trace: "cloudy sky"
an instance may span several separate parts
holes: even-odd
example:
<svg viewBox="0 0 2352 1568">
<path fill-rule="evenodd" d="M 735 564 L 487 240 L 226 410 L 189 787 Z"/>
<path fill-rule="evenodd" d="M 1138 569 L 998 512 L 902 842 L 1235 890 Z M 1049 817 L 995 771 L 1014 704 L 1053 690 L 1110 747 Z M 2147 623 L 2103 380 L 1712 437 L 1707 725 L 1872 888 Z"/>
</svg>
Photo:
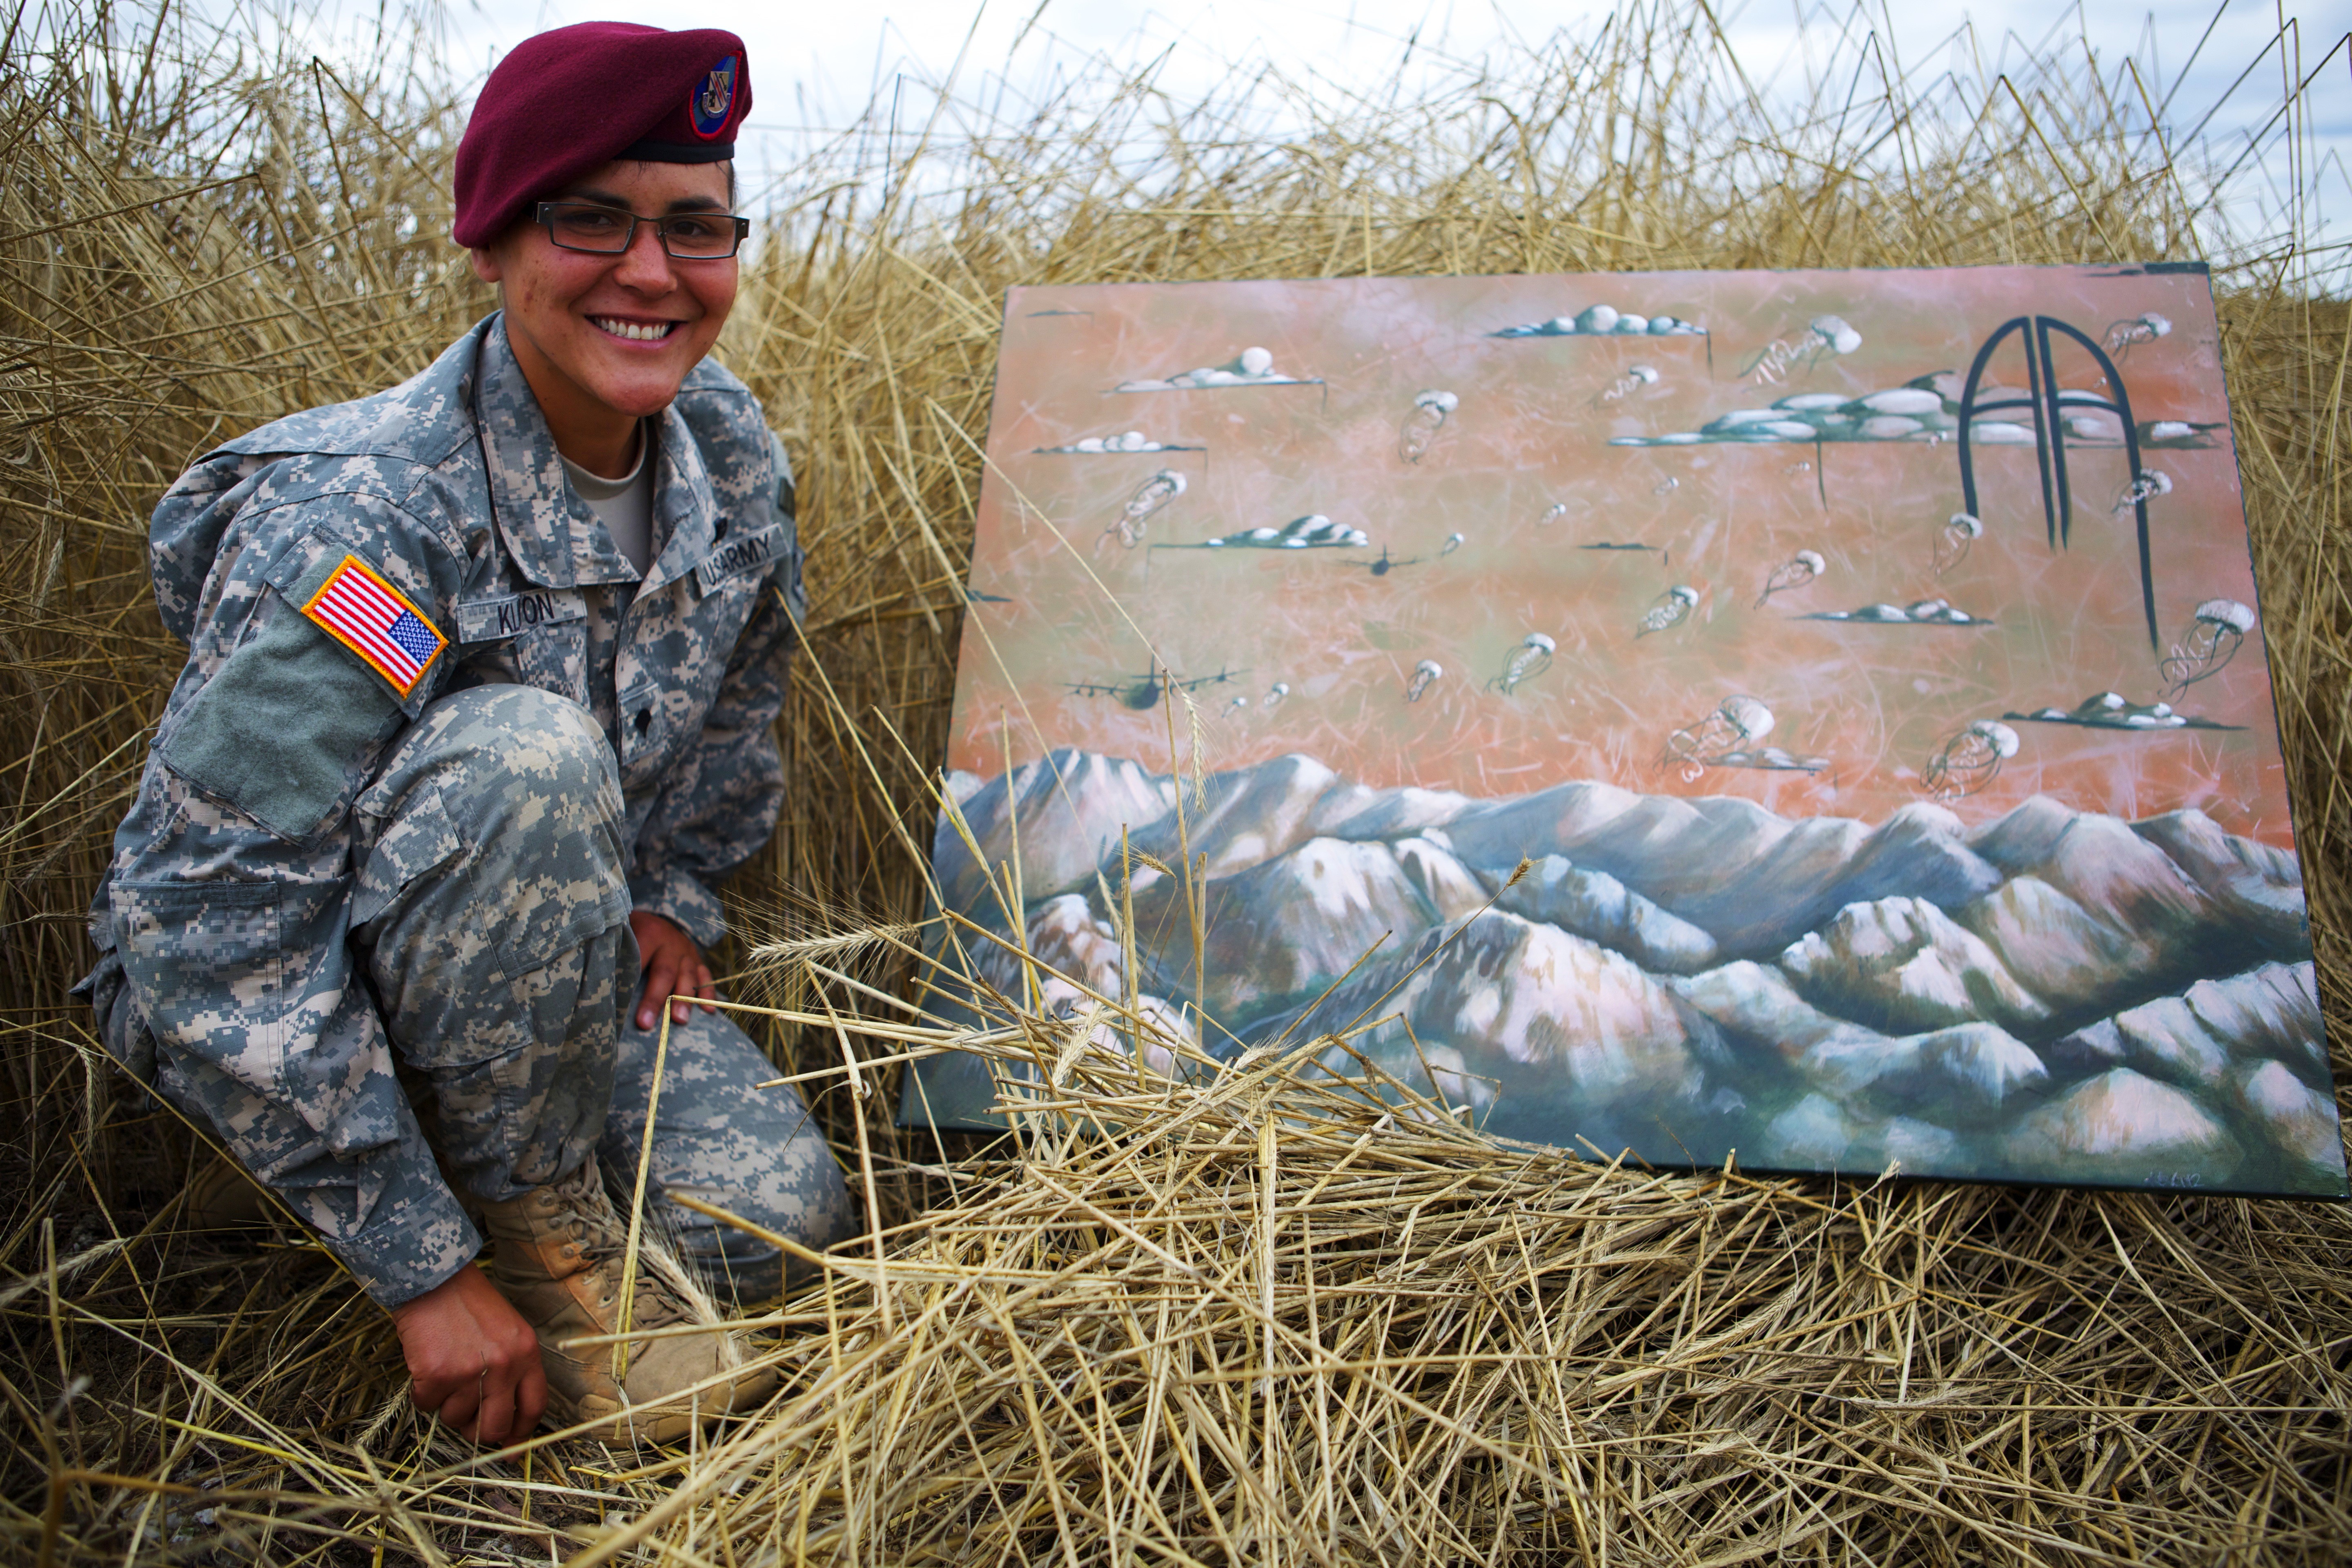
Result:
<svg viewBox="0 0 2352 1568">
<path fill-rule="evenodd" d="M 1418 37 L 1421 47 L 1465 59 L 1606 14 L 1609 5 L 1582 0 L 1504 6 L 1483 0 L 992 0 L 975 16 L 974 0 L 889 0 L 884 6 L 681 6 L 673 0 L 475 0 L 452 5 L 451 21 L 462 53 L 485 65 L 498 49 L 539 28 L 593 18 L 730 26 L 746 37 L 759 79 L 780 89 L 768 100 L 782 108 L 798 85 L 845 110 L 898 71 L 940 76 L 970 36 L 973 68 L 1000 68 L 1018 37 L 1024 62 L 1053 51 L 1142 59 L 1170 50 L 1167 82 L 1180 92 L 1223 77 L 1231 63 L 1264 56 L 1287 67 L 1340 74 L 1391 65 L 1406 38 Z M 2015 32 L 2031 46 L 2079 28 L 2106 59 L 2153 51 L 2168 84 L 2213 18 L 2216 0 L 2162 0 L 2152 7 L 2125 0 L 2097 0 L 2064 8 L 2042 0 L 1985 0 L 1964 6 L 1890 5 L 1877 22 L 1908 62 L 1934 63 L 1969 47 L 1995 69 L 2004 47 L 2016 58 Z M 2190 80 L 2219 94 L 2278 26 L 2269 0 L 2229 0 Z M 1717 7 L 1744 61 L 1778 59 L 1789 50 L 1801 11 L 1833 27 L 1846 16 L 1844 6 L 1732 2 Z M 2342 15 L 2327 26 L 2326 8 L 2287 6 L 2288 16 L 2306 8 L 2305 51 L 2312 63 L 2342 29 Z M 1962 23 L 1972 24 L 1973 42 L 1955 39 Z"/>
<path fill-rule="evenodd" d="M 1477 0 L 893 0 L 874 5 L 680 5 L 677 0 L 454 0 L 448 14 L 451 52 L 462 68 L 484 70 L 506 47 L 540 28 L 594 18 L 730 26 L 745 37 L 753 63 L 760 151 L 772 166 L 878 97 L 943 79 L 970 40 L 959 88 L 967 96 L 1009 80 L 1017 95 L 1046 80 L 1055 68 L 1097 57 L 1156 65 L 1160 84 L 1181 101 L 1197 98 L 1255 60 L 1352 85 L 1395 66 L 1408 38 L 1423 58 L 1475 61 L 1564 29 L 1588 30 L 1610 7 L 1601 0 L 1506 5 Z M 1909 72 L 1952 72 L 1981 82 L 2061 38 L 2085 37 L 2109 76 L 2127 54 L 2171 96 L 2167 121 L 2182 130 L 2219 105 L 2209 128 L 2237 145 L 2272 116 L 2282 97 L 2281 52 L 2273 49 L 2239 82 L 2279 30 L 2273 0 L 2089 0 L 2063 9 L 2045 0 L 1978 0 L 1962 7 L 1871 1 L 1862 11 Z M 1748 75 L 1801 82 L 1801 17 L 1816 49 L 1856 15 L 1843 6 L 1793 0 L 1727 0 L 1717 9 Z M 2344 163 L 2352 145 L 2352 90 L 2315 92 L 2323 168 L 2303 174 L 2335 220 L 2352 209 Z M 2300 19 L 2301 71 L 2310 72 L 2344 33 L 2344 13 L 2334 5 L 2286 0 L 2285 16 Z M 2341 54 L 2320 79 L 2352 79 Z M 2270 183 L 2293 178 L 2273 152 Z"/>
<path fill-rule="evenodd" d="M 925 85 L 942 82 L 963 52 L 956 96 L 1013 111 L 1082 65 L 1101 58 L 1148 68 L 1174 102 L 1193 102 L 1270 61 L 1292 80 L 1318 79 L 1353 90 L 1383 84 L 1411 41 L 1417 71 L 1496 60 L 1561 31 L 1588 36 L 1610 12 L 1609 0 L 1563 0 L 1502 5 L 1492 0 L 885 0 L 878 5 L 680 4 L 680 0 L 445 0 L 446 48 L 459 71 L 477 78 L 515 42 L 540 29 L 593 18 L 731 26 L 747 39 L 758 100 L 743 166 L 755 201 L 762 172 L 790 168 L 871 103 L 898 102 L 900 127 L 919 128 L 932 103 Z M 2230 208 L 2241 239 L 2275 233 L 2282 193 L 2304 193 L 2305 244 L 2352 243 L 2352 52 L 2335 48 L 2345 37 L 2345 0 L 1974 0 L 1959 6 L 1896 0 L 1717 0 L 1717 13 L 1746 73 L 1769 93 L 1801 91 L 1809 61 L 1839 37 L 1875 33 L 1919 87 L 1949 71 L 1976 87 L 2034 57 L 2085 40 L 2110 83 L 2127 56 L 2168 105 L 2163 120 L 2175 136 L 2202 122 L 2208 142 L 2226 161 L 2269 127 Z M 285 0 L 199 0 L 195 9 L 278 12 L 310 51 L 331 57 L 374 35 L 382 0 L 290 0 L 321 9 L 288 20 Z M 2294 75 L 2318 74 L 2305 100 L 2315 155 L 2294 163 L 2274 124 L 2288 51 L 2272 47 L 2282 16 L 2292 25 Z"/>
</svg>

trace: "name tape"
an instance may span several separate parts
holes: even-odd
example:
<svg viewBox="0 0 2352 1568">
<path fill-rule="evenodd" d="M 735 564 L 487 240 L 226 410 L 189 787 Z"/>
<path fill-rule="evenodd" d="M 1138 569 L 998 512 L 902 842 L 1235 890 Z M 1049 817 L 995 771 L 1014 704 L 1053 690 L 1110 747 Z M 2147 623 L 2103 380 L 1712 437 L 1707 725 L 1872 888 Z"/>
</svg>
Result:
<svg viewBox="0 0 2352 1568">
<path fill-rule="evenodd" d="M 530 590 L 510 595 L 461 603 L 457 608 L 459 641 L 469 644 L 509 638 L 539 627 L 585 618 L 584 599 L 577 590 Z"/>
<path fill-rule="evenodd" d="M 783 542 L 782 525 L 772 524 L 758 532 L 729 539 L 719 543 L 694 570 L 699 593 L 706 595 L 732 579 L 772 567 L 780 555 Z"/>
</svg>

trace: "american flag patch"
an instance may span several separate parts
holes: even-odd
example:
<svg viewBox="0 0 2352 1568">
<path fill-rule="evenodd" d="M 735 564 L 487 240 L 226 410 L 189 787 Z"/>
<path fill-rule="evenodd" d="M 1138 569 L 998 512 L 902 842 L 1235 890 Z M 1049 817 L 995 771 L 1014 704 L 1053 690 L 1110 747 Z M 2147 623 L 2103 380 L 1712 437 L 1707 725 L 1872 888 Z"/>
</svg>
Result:
<svg viewBox="0 0 2352 1568">
<path fill-rule="evenodd" d="M 405 699 L 445 646 L 446 640 L 402 594 L 353 554 L 343 560 L 302 610 L 307 616 L 359 656 Z"/>
</svg>

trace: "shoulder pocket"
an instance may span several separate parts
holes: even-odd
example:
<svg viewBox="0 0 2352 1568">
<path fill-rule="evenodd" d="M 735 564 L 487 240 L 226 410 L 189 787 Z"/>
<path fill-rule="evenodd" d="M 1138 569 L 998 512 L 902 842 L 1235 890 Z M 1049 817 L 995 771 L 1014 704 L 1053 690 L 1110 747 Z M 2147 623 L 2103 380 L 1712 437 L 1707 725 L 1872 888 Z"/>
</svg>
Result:
<svg viewBox="0 0 2352 1568">
<path fill-rule="evenodd" d="M 383 679 L 273 592 L 258 612 L 269 618 L 261 631 L 236 650 L 186 707 L 158 747 L 163 761 L 195 788 L 250 816 L 266 829 L 291 841 L 307 840 L 329 826 L 356 793 L 373 753 L 401 721 L 401 706 Z"/>
</svg>

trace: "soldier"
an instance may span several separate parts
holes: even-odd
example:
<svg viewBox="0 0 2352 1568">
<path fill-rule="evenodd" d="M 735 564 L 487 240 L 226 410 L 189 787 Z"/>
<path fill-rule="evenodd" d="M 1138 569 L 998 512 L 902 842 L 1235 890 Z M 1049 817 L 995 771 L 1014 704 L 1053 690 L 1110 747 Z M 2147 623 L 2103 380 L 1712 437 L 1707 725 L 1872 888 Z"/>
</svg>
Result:
<svg viewBox="0 0 2352 1568">
<path fill-rule="evenodd" d="M 802 593 L 788 464 L 749 390 L 706 357 L 730 310 L 748 221 L 731 215 L 733 133 L 751 103 L 743 44 L 732 33 L 590 23 L 529 38 L 490 73 L 457 154 L 455 235 L 502 305 L 416 377 L 383 394 L 278 421 L 210 453 L 168 491 L 151 524 L 152 574 L 164 623 L 190 647 L 91 918 L 101 963 L 85 984 L 109 1049 L 202 1124 L 313 1229 L 395 1321 L 419 1406 L 484 1444 L 520 1437 L 545 1414 L 614 1438 L 672 1438 L 772 1389 L 717 1332 L 636 1341 L 619 1383 L 606 1347 L 566 1352 L 564 1341 L 619 1329 L 625 1226 L 604 1180 L 634 1181 L 646 1125 L 662 1000 L 678 994 L 659 1087 L 647 1208 L 720 1289 L 749 1300 L 783 1288 L 780 1251 L 667 1201 L 679 1189 L 818 1249 L 848 1234 L 854 1215 L 842 1173 L 794 1092 L 755 1089 L 773 1069 L 712 1000 L 706 951 L 726 930 L 714 885 L 772 835 L 783 786 L 773 730 Z M 676 1322 L 688 1310 L 676 1290 L 640 1273 L 632 1328 Z"/>
</svg>

